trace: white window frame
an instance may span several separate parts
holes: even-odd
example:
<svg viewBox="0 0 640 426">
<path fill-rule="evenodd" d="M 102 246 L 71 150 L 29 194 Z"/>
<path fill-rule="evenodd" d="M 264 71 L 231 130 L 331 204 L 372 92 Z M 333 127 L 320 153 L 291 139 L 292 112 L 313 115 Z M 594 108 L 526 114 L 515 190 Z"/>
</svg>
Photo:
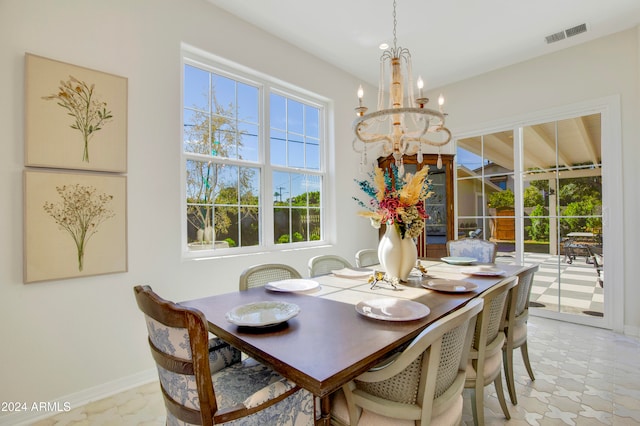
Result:
<svg viewBox="0 0 640 426">
<path fill-rule="evenodd" d="M 329 211 L 328 192 L 329 179 L 327 169 L 328 145 L 329 100 L 319 95 L 191 46 L 183 45 L 181 54 L 180 103 L 180 138 L 179 142 L 180 160 L 181 251 L 183 260 L 197 260 L 209 258 L 241 256 L 254 253 L 287 251 L 327 245 L 334 231 L 330 224 L 334 221 L 326 220 Z M 185 153 L 182 139 L 184 123 L 184 65 L 190 65 L 259 88 L 259 115 L 260 131 L 258 147 L 258 161 L 241 160 L 221 158 L 220 162 L 235 165 L 255 167 L 260 170 L 260 244 L 254 246 L 195 250 L 188 250 L 186 204 L 186 161 L 199 155 Z M 319 109 L 318 135 L 320 140 L 319 155 L 319 170 L 301 168 L 270 165 L 270 117 L 269 100 L 271 92 Z M 270 196 L 272 189 L 272 174 L 275 171 L 299 173 L 321 177 L 320 225 L 321 235 L 320 240 L 278 244 L 274 243 L 274 205 Z"/>
</svg>

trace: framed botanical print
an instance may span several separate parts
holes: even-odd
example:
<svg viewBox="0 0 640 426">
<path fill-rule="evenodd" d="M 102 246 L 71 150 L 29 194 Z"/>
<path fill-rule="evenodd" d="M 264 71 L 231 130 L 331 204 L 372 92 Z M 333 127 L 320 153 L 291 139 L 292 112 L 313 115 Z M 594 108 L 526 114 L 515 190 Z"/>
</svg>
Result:
<svg viewBox="0 0 640 426">
<path fill-rule="evenodd" d="M 24 171 L 24 199 L 25 203 L 24 236 L 24 283 L 50 280 L 71 278 L 127 271 L 126 176 L 122 176 L 103 173 L 68 172 L 33 169 Z"/>
<path fill-rule="evenodd" d="M 127 79 L 122 77 L 26 53 L 25 63 L 25 166 L 113 172 L 124 173 L 127 169 Z"/>
</svg>

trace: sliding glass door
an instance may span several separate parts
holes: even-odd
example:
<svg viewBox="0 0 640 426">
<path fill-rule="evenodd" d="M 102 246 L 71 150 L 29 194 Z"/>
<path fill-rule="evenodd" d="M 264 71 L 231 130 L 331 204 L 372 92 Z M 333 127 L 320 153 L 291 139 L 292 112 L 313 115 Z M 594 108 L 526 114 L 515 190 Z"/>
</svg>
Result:
<svg viewBox="0 0 640 426">
<path fill-rule="evenodd" d="M 603 182 L 601 149 L 602 119 L 600 112 L 553 120 L 457 139 L 456 211 L 458 238 L 479 235 L 498 244 L 497 263 L 537 263 L 541 266 L 535 277 L 530 304 L 543 316 L 572 315 L 572 321 L 596 324 L 605 316 L 604 287 L 606 283 L 603 244 Z"/>
<path fill-rule="evenodd" d="M 543 262 L 536 278 L 536 293 L 534 298 L 536 305 L 543 309 L 577 315 L 604 316 L 604 268 L 598 268 L 603 259 L 601 131 L 601 114 L 583 116 L 526 126 L 522 128 L 523 168 L 521 173 L 523 192 L 523 227 L 525 241 L 540 244 L 540 258 Z"/>
</svg>

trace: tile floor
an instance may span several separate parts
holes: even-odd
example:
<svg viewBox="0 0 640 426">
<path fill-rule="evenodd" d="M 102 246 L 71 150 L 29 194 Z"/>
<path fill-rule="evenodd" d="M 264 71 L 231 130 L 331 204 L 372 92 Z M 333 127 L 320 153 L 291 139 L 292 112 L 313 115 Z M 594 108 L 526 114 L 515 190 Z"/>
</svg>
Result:
<svg viewBox="0 0 640 426">
<path fill-rule="evenodd" d="M 604 312 L 604 289 L 597 284 L 597 272 L 593 264 L 587 263 L 585 256 L 579 256 L 570 264 L 566 263 L 563 255 L 557 256 L 547 254 L 525 253 L 524 264 L 539 264 L 539 270 L 535 273 L 531 297 L 531 302 L 536 302 L 543 305 L 542 309 L 580 315 L 596 315 L 601 316 Z M 513 253 L 499 252 L 495 263 L 514 263 Z"/>
<path fill-rule="evenodd" d="M 487 426 L 496 425 L 618 425 L 623 426 L 640 424 L 640 341 L 610 331 L 532 316 L 529 323 L 529 349 L 536 380 L 531 382 L 524 368 L 519 351 L 514 355 L 516 383 L 519 402 L 517 406 L 509 405 L 512 419 L 508 422 L 504 417 L 498 403 L 493 385 L 485 387 L 485 417 Z M 35 423 L 36 426 L 89 425 L 164 425 L 164 408 L 157 381 L 75 409 Z M 473 424 L 470 403 L 466 394 L 462 425 L 469 426 Z"/>
</svg>

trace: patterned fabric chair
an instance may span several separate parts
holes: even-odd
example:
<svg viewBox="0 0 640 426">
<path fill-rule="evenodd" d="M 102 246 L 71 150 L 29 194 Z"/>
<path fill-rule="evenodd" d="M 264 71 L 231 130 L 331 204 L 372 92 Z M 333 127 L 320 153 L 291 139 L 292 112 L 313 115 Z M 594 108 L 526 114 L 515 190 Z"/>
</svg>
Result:
<svg viewBox="0 0 640 426">
<path fill-rule="evenodd" d="M 463 238 L 456 240 L 451 240 L 446 243 L 448 256 L 476 258 L 479 263 L 494 263 L 497 252 L 497 244 L 493 242 L 476 238 Z"/>
<path fill-rule="evenodd" d="M 321 275 L 328 274 L 333 270 L 352 267 L 351 263 L 343 257 L 335 255 L 321 255 L 313 257 L 309 260 L 308 264 L 309 276 L 313 277 Z"/>
<path fill-rule="evenodd" d="M 283 264 L 263 264 L 259 265 L 255 265 L 248 268 L 241 273 L 239 281 L 239 288 L 241 292 L 250 288 L 262 286 L 270 282 L 287 279 L 302 278 L 301 274 L 291 266 Z"/>
<path fill-rule="evenodd" d="M 484 425 L 484 387 L 493 381 L 499 402 L 506 418 L 510 420 L 510 414 L 507 407 L 502 384 L 502 349 L 506 340 L 503 328 L 507 311 L 506 307 L 509 302 L 514 304 L 517 293 L 515 289 L 518 283 L 518 277 L 514 276 L 504 280 L 499 284 L 490 288 L 480 296 L 484 301 L 484 307 L 476 322 L 474 339 L 470 352 L 466 372 L 465 388 L 471 389 L 471 397 L 472 409 L 475 425 L 479 426 Z"/>
<path fill-rule="evenodd" d="M 378 257 L 377 249 L 361 249 L 356 253 L 355 258 L 356 262 L 356 266 L 360 268 L 380 264 Z"/>
<path fill-rule="evenodd" d="M 532 381 L 536 380 L 529 360 L 527 344 L 527 331 L 528 311 L 533 279 L 535 272 L 540 268 L 536 265 L 529 268 L 518 275 L 517 295 L 517 299 L 514 310 L 509 304 L 509 313 L 503 327 L 506 337 L 506 342 L 503 348 L 503 358 L 506 382 L 511 401 L 515 406 L 517 403 L 517 395 L 515 391 L 515 382 L 513 370 L 513 353 L 515 349 L 520 348 L 525 367 Z M 511 323 L 508 322 L 512 316 Z"/>
<path fill-rule="evenodd" d="M 392 426 L 417 425 L 458 425 L 462 419 L 463 402 L 462 394 L 464 387 L 466 364 L 475 326 L 476 317 L 482 309 L 483 300 L 477 297 L 462 308 L 438 320 L 421 332 L 406 349 L 345 385 L 332 399 L 332 424 Z"/>
<path fill-rule="evenodd" d="M 222 424 L 230 426 L 251 425 L 313 425 L 315 418 L 315 404 L 313 395 L 275 372 L 251 359 L 241 360 L 240 352 L 218 338 L 209 339 L 206 320 L 201 312 L 172 303 L 159 297 L 147 286 L 135 286 L 134 291 L 139 308 L 145 315 L 149 337 L 148 342 L 158 370 L 161 389 L 167 411 L 167 425 L 205 425 Z"/>
</svg>

